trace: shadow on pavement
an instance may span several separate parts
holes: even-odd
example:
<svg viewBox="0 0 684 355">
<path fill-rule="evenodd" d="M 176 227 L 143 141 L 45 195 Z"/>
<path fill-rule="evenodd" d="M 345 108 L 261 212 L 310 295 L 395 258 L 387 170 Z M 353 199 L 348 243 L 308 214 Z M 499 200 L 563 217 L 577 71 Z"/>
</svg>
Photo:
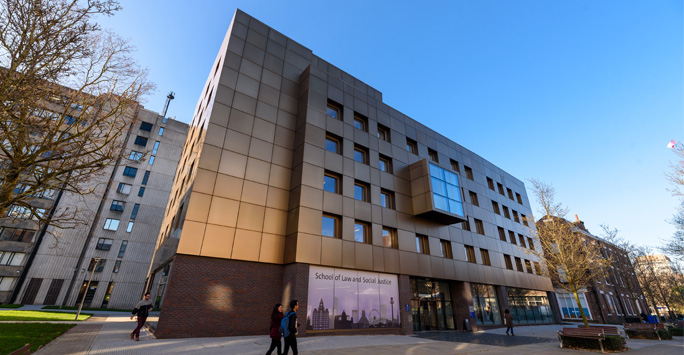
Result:
<svg viewBox="0 0 684 355">
<path fill-rule="evenodd" d="M 523 336 L 512 336 L 484 333 L 478 333 L 446 331 L 442 332 L 422 332 L 412 335 L 419 338 L 440 341 L 456 342 L 477 344 L 498 346 L 502 346 L 506 347 L 551 342 L 555 341 L 554 339 L 546 338 Z"/>
</svg>

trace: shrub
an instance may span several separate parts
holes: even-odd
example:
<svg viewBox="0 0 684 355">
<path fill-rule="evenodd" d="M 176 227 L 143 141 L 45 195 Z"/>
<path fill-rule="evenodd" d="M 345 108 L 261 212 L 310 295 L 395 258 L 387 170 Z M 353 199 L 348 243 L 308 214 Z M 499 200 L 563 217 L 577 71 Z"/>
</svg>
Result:
<svg viewBox="0 0 684 355">
<path fill-rule="evenodd" d="M 575 348 L 582 349 L 593 349 L 600 350 L 599 340 L 568 337 L 563 336 L 563 342 L 565 347 Z M 617 351 L 626 350 L 625 341 L 622 337 L 618 336 L 606 336 L 602 342 L 605 350 Z"/>
<path fill-rule="evenodd" d="M 654 333 L 652 331 L 648 332 L 644 331 L 626 331 L 628 336 L 633 339 L 650 339 L 657 340 L 658 336 Z M 668 330 L 664 329 L 659 329 L 658 334 L 662 340 L 672 340 L 672 334 Z"/>
<path fill-rule="evenodd" d="M 666 329 L 660 329 L 659 328 L 658 333 L 661 339 L 666 340 L 672 340 L 672 334 Z"/>
<path fill-rule="evenodd" d="M 684 336 L 684 328 L 678 327 L 674 327 L 676 328 L 672 328 L 669 330 L 671 335 L 674 336 Z"/>
</svg>

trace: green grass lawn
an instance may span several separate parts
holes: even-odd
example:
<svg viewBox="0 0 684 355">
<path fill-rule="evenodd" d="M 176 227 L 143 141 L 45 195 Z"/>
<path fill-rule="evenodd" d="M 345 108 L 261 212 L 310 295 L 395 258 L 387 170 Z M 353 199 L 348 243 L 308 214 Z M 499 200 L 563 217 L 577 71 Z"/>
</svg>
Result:
<svg viewBox="0 0 684 355">
<path fill-rule="evenodd" d="M 25 323 L 6 323 L 0 325 L 0 355 L 5 355 L 20 348 L 28 343 L 31 345 L 31 352 L 37 351 L 38 347 L 46 343 L 59 336 L 75 325 L 71 324 L 58 324 L 36 323 L 27 324 Z"/>
<path fill-rule="evenodd" d="M 34 311 L 8 310 L 10 311 L 0 311 L 0 321 L 74 321 L 76 312 L 58 312 Z M 87 313 L 81 313 L 78 320 L 81 321 L 88 319 L 93 314 Z"/>
<path fill-rule="evenodd" d="M 130 312 L 133 310 L 120 309 L 98 308 L 84 308 L 81 310 L 96 311 L 101 311 L 120 312 Z M 56 306 L 45 306 L 40 309 L 53 309 L 72 310 L 78 310 L 78 307 Z"/>
<path fill-rule="evenodd" d="M 23 306 L 22 304 L 0 304 L 0 308 L 19 308 Z"/>
</svg>

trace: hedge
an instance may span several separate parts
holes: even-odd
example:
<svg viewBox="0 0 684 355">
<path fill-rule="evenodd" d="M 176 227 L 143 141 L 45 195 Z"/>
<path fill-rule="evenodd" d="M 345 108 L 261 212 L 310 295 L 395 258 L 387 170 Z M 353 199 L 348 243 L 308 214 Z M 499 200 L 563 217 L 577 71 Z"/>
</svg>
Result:
<svg viewBox="0 0 684 355">
<path fill-rule="evenodd" d="M 594 339 L 588 339 L 569 337 L 563 336 L 563 341 L 564 347 L 567 347 L 581 349 L 593 349 L 600 350 L 599 341 Z M 625 341 L 622 337 L 618 336 L 606 336 L 602 342 L 605 350 L 618 351 L 626 350 L 626 345 Z"/>
</svg>

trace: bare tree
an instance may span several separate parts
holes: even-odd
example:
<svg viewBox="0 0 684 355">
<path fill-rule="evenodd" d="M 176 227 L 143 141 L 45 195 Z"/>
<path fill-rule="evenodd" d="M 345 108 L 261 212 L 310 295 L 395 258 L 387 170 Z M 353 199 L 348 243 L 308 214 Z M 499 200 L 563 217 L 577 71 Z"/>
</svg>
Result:
<svg viewBox="0 0 684 355">
<path fill-rule="evenodd" d="M 668 310 L 671 317 L 675 317 L 675 310 L 678 309 L 681 311 L 681 307 L 684 302 L 682 298 L 682 287 L 681 276 L 671 268 L 671 264 L 662 260 L 657 259 L 650 247 L 637 247 L 635 255 L 635 270 L 640 284 L 656 313 L 658 305 L 664 305 Z"/>
<path fill-rule="evenodd" d="M 60 227 L 62 222 L 73 222 L 79 215 L 77 206 L 73 206 L 49 217 L 39 203 L 35 203 L 36 198 L 62 190 L 82 195 L 90 194 L 95 190 L 92 183 L 121 157 L 122 141 L 136 114 L 140 97 L 152 89 L 145 70 L 140 69 L 131 57 L 132 49 L 127 42 L 110 33 L 103 31 L 93 20 L 95 16 L 112 14 L 121 8 L 115 0 L 0 0 L 0 126 L 0 217 L 28 218 Z"/>
<path fill-rule="evenodd" d="M 543 217 L 536 223 L 538 238 L 541 247 L 533 251 L 545 264 L 545 268 L 555 285 L 573 294 L 584 323 L 588 328 L 588 321 L 579 298 L 578 291 L 591 285 L 593 277 L 609 270 L 611 260 L 603 257 L 598 243 L 585 235 L 577 228 L 565 219 L 568 210 L 560 204 L 555 202 L 555 191 L 552 186 L 538 180 L 531 180 L 533 191 L 540 206 Z"/>
<path fill-rule="evenodd" d="M 680 144 L 673 149 L 678 159 L 676 163 L 671 165 L 672 171 L 667 175 L 674 187 L 671 190 L 672 194 L 680 198 L 680 204 L 670 222 L 675 226 L 675 232 L 670 239 L 665 242 L 665 245 L 660 248 L 663 252 L 668 254 L 680 261 L 684 261 L 684 175 L 684 147 Z"/>
</svg>

